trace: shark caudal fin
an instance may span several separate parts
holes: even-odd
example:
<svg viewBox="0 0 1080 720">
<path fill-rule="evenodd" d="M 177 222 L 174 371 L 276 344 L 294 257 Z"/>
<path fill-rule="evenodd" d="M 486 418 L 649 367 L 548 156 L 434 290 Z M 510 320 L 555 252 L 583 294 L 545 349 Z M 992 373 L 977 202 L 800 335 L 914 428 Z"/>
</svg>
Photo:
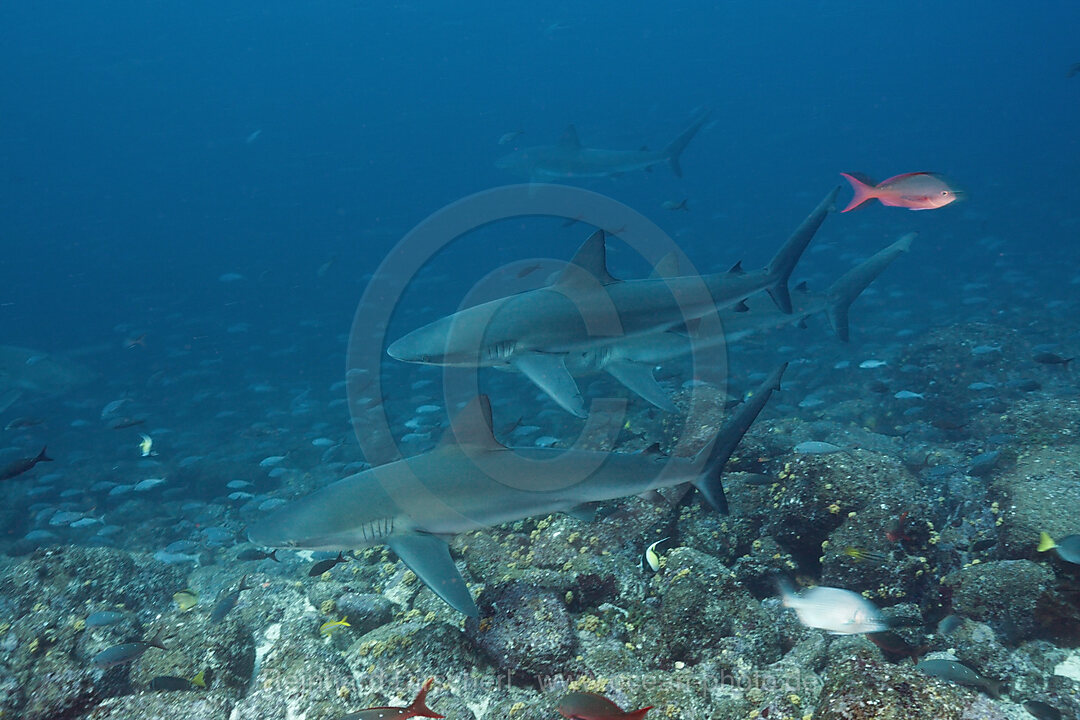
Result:
<svg viewBox="0 0 1080 720">
<path fill-rule="evenodd" d="M 794 232 L 779 250 L 767 266 L 766 271 L 771 281 L 767 290 L 777 307 L 784 313 L 792 313 L 792 305 L 787 282 L 803 253 L 827 215 L 834 209 L 835 200 L 840 188 L 838 187 L 831 191 Z"/>
<path fill-rule="evenodd" d="M 721 472 L 744 435 L 753 423 L 770 398 L 772 392 L 779 389 L 781 377 L 787 366 L 787 362 L 772 372 L 765 380 L 723 425 L 712 441 L 699 452 L 695 459 L 701 469 L 701 474 L 693 484 L 702 493 L 706 500 L 714 509 L 722 514 L 728 514 L 728 505 L 721 479 Z"/>
<path fill-rule="evenodd" d="M 826 292 L 826 313 L 829 323 L 839 340 L 846 343 L 849 339 L 849 312 L 851 304 L 865 289 L 872 282 L 900 255 L 907 252 L 917 233 L 908 233 L 847 272 L 831 285 Z"/>
<path fill-rule="evenodd" d="M 687 128 L 664 149 L 664 154 L 667 158 L 672 170 L 677 177 L 682 177 L 682 172 L 680 162 L 680 157 L 685 148 L 709 118 L 710 113 L 706 112 L 701 115 Z"/>
</svg>

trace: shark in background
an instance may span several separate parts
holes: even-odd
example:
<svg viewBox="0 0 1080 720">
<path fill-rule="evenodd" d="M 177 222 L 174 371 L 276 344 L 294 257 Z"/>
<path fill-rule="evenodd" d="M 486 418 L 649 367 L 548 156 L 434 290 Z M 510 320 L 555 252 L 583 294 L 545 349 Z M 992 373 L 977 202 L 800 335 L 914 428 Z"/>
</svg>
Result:
<svg viewBox="0 0 1080 720">
<path fill-rule="evenodd" d="M 388 355 L 404 362 L 469 368 L 507 366 L 523 374 L 565 410 L 580 418 L 588 417 L 583 396 L 565 362 L 569 354 L 593 352 L 619 339 L 646 338 L 707 318 L 714 321 L 716 313 L 725 309 L 746 310 L 745 299 L 766 290 L 780 313 L 790 313 L 793 307 L 787 281 L 812 238 L 834 206 L 838 188 L 829 193 L 780 248 L 766 267 L 747 273 L 739 262 L 727 272 L 713 274 L 618 280 L 607 271 L 605 233 L 599 230 L 588 238 L 569 263 L 550 285 L 481 303 L 436 320 L 389 344 Z"/>
<path fill-rule="evenodd" d="M 581 143 L 574 125 L 567 126 L 557 144 L 535 146 L 518 149 L 498 159 L 495 164 L 497 168 L 511 171 L 534 182 L 580 178 L 613 177 L 636 170 L 649 170 L 654 165 L 667 163 L 677 177 L 683 177 L 679 159 L 686 147 L 708 119 L 710 113 L 706 112 L 701 114 L 681 133 L 661 151 L 651 151 L 646 148 L 635 150 L 613 150 L 585 147 Z"/>
<path fill-rule="evenodd" d="M 12 404 L 24 395 L 56 396 L 92 382 L 97 376 L 96 372 L 74 361 L 56 354 L 30 348 L 4 345 L 0 347 L 0 408 Z"/>
<path fill-rule="evenodd" d="M 728 512 L 720 472 L 779 384 L 786 365 L 772 372 L 746 402 L 737 408 L 705 447 L 692 457 L 670 457 L 651 451 L 632 454 L 573 449 L 505 447 L 493 435 L 490 403 L 485 396 L 477 397 L 458 414 L 435 449 L 349 476 L 279 509 L 248 530 L 250 541 L 262 547 L 340 551 L 386 544 L 438 596 L 459 612 L 475 617 L 479 611 L 450 553 L 448 542 L 454 535 L 521 519 L 558 512 L 577 514 L 598 502 L 633 496 L 661 488 L 691 483 L 717 512 Z"/>
</svg>

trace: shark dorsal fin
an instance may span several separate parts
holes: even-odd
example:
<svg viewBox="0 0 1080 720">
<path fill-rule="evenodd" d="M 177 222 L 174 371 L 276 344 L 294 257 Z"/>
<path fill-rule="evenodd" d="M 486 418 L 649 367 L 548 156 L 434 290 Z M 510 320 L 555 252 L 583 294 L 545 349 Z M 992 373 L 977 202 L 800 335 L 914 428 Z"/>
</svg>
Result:
<svg viewBox="0 0 1080 720">
<path fill-rule="evenodd" d="M 670 278 L 679 276 L 679 264 L 678 255 L 673 251 L 666 254 L 657 262 L 651 275 L 654 278 Z"/>
<path fill-rule="evenodd" d="M 732 308 L 734 312 L 741 313 L 748 312 L 750 309 L 745 300 L 745 299 L 740 301 Z"/>
<path fill-rule="evenodd" d="M 451 421 L 450 426 L 444 433 L 440 441 L 442 445 L 450 444 L 465 445 L 494 450 L 506 448 L 494 436 L 492 428 L 492 417 L 490 401 L 487 395 L 480 395 L 471 400 Z"/>
<path fill-rule="evenodd" d="M 569 125 L 563 132 L 559 139 L 558 146 L 565 148 L 579 149 L 581 146 L 576 129 L 574 125 Z"/>
<path fill-rule="evenodd" d="M 800 293 L 809 293 L 809 288 L 807 281 L 801 281 L 796 285 L 795 290 Z"/>
<path fill-rule="evenodd" d="M 580 283 L 582 279 L 582 270 L 601 284 L 606 285 L 617 281 L 609 274 L 606 263 L 606 250 L 605 231 L 597 230 L 585 240 L 570 262 L 570 266 L 564 269 L 556 281 L 556 285 L 571 285 Z"/>
<path fill-rule="evenodd" d="M 734 275 L 741 275 L 745 274 L 745 270 L 742 267 L 741 260 L 734 264 L 729 270 L 728 273 Z"/>
</svg>

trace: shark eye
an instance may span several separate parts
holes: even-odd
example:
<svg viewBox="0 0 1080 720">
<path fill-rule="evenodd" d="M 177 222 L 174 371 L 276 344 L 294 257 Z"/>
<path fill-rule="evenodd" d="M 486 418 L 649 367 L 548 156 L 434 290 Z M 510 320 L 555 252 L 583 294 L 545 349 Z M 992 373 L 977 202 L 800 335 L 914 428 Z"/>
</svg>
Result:
<svg viewBox="0 0 1080 720">
<path fill-rule="evenodd" d="M 949 191 L 948 190 L 944 190 L 940 192 L 942 196 L 947 196 L 949 195 Z"/>
</svg>

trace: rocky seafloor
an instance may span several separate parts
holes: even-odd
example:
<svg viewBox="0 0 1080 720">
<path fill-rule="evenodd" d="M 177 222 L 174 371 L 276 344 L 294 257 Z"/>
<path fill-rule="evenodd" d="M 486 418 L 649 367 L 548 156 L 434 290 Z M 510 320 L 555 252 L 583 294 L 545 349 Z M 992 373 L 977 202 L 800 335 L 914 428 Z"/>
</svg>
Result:
<svg viewBox="0 0 1080 720">
<path fill-rule="evenodd" d="M 651 705 L 650 717 L 726 720 L 991 720 L 1032 717 L 1020 703 L 1041 700 L 1071 719 L 1080 714 L 1080 568 L 1036 549 L 1040 531 L 1058 537 L 1080 532 L 1080 405 L 1062 390 L 1075 388 L 1066 368 L 1031 366 L 1029 383 L 1017 377 L 1009 345 L 1023 340 L 986 325 L 930 332 L 910 348 L 918 363 L 897 360 L 880 403 L 831 401 L 819 414 L 785 410 L 786 397 L 751 429 L 725 475 L 731 515 L 717 515 L 680 490 L 607 504 L 591 524 L 563 516 L 536 518 L 455 538 L 451 549 L 480 606 L 480 618 L 467 620 L 440 601 L 384 547 L 367 548 L 318 578 L 307 577 L 311 558 L 281 551 L 280 562 L 237 563 L 233 546 L 206 553 L 194 564 L 170 564 L 131 549 L 64 544 L 28 548 L 10 540 L 0 573 L 0 707 L 4 718 L 334 719 L 367 706 L 407 704 L 427 676 L 436 680 L 427 705 L 449 718 L 554 718 L 558 701 L 569 688 L 600 692 L 627 709 Z M 832 635 L 802 626 L 776 597 L 779 578 L 853 589 L 881 607 L 893 626 L 888 636 Z M 950 657 L 1002 685 L 1001 697 L 926 675 L 912 659 Z M 151 648 L 132 663 L 99 669 L 90 660 L 105 647 L 157 635 L 168 649 Z M 662 425 L 641 423 L 643 430 L 623 438 L 622 452 L 674 443 Z M 191 677 L 202 670 L 207 687 L 167 692 L 148 689 L 157 676 Z M 249 588 L 220 623 L 209 617 L 217 599 L 245 576 Z M 913 414 L 891 392 L 906 387 L 934 388 Z M 803 441 L 829 441 L 843 450 L 816 455 L 792 451 Z M 119 609 L 124 617 L 113 625 L 87 627 L 89 613 Z M 183 612 L 172 597 L 181 588 L 198 594 L 198 604 Z M 642 551 L 657 540 L 658 570 L 642 563 Z M 345 617 L 349 625 L 320 633 L 322 624 Z M 974 382 L 995 385 L 992 395 L 970 390 Z M 972 356 L 972 346 L 1002 347 L 1000 351 Z M 700 418 L 702 434 L 716 423 Z"/>
</svg>

